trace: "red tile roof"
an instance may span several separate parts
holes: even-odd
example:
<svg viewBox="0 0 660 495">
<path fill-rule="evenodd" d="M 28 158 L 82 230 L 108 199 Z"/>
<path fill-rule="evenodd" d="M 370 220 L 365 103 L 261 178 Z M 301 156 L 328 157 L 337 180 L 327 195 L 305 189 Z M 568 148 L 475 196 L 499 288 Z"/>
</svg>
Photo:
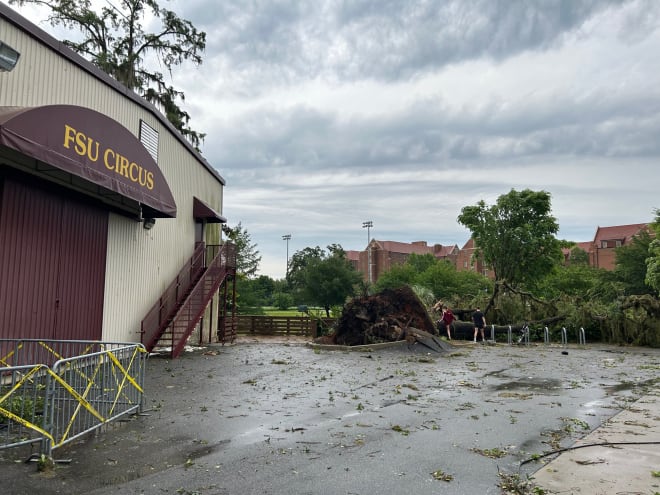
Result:
<svg viewBox="0 0 660 495">
<path fill-rule="evenodd" d="M 473 249 L 475 248 L 474 244 L 474 240 L 471 236 L 461 249 L 465 250 L 469 249 Z"/>
<path fill-rule="evenodd" d="M 360 251 L 352 250 L 347 250 L 349 251 L 345 251 L 347 259 L 350 261 L 359 261 L 359 257 Z"/>
<path fill-rule="evenodd" d="M 580 242 L 576 243 L 576 247 L 580 248 L 588 253 L 592 251 L 593 243 L 592 241 L 586 241 L 584 242 Z"/>
<path fill-rule="evenodd" d="M 600 241 L 609 240 L 623 240 L 622 244 L 624 244 L 643 229 L 649 228 L 647 223 L 642 223 L 640 224 L 634 224 L 617 226 L 603 227 L 598 227 L 593 241 L 597 243 Z"/>
<path fill-rule="evenodd" d="M 433 248 L 426 245 L 418 244 L 407 243 L 392 241 L 375 241 L 383 250 L 396 253 L 411 254 L 433 254 L 434 250 Z"/>
<path fill-rule="evenodd" d="M 457 245 L 449 245 L 445 246 L 438 244 L 429 247 L 425 241 L 417 241 L 412 243 L 408 243 L 393 241 L 379 241 L 374 239 L 372 242 L 376 243 L 379 247 L 382 250 L 394 253 L 405 254 L 419 254 L 417 255 L 431 254 L 438 258 L 444 258 L 455 253 L 460 250 Z"/>
<path fill-rule="evenodd" d="M 441 246 L 440 250 L 435 252 L 435 256 L 438 257 L 446 257 L 458 251 L 458 247 L 459 246 L 455 245 L 448 246 Z"/>
</svg>

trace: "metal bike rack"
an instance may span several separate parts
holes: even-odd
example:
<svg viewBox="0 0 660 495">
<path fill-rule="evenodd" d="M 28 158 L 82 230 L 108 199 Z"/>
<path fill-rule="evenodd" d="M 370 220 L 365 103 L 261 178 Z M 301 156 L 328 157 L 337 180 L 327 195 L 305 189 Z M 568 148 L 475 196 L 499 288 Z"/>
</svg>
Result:
<svg viewBox="0 0 660 495">
<path fill-rule="evenodd" d="M 579 345 L 586 345 L 586 342 L 585 331 L 583 327 L 581 327 L 578 333 Z"/>
</svg>

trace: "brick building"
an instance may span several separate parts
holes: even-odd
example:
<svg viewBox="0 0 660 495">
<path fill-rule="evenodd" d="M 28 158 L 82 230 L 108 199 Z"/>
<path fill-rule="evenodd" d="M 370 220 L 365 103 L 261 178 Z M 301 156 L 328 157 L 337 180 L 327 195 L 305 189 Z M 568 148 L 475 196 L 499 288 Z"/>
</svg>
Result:
<svg viewBox="0 0 660 495">
<path fill-rule="evenodd" d="M 454 263 L 459 251 L 458 245 L 446 246 L 438 244 L 429 247 L 426 241 L 418 241 L 410 243 L 372 239 L 364 251 L 347 251 L 348 258 L 356 269 L 362 273 L 365 280 L 375 283 L 383 272 L 389 271 L 393 265 L 405 263 L 411 254 L 425 255 L 430 254 L 439 259 L 447 259 Z"/>
<path fill-rule="evenodd" d="M 404 264 L 411 254 L 431 254 L 440 259 L 446 259 L 452 262 L 458 271 L 474 271 L 493 279 L 495 274 L 486 264 L 475 256 L 476 247 L 471 237 L 460 249 L 455 245 L 445 246 L 438 244 L 429 247 L 426 241 L 419 241 L 408 243 L 389 241 L 384 241 L 373 239 L 364 251 L 347 251 L 347 257 L 357 271 L 361 272 L 365 280 L 370 280 L 369 267 L 371 267 L 371 280 L 374 284 L 382 273 L 386 272 L 395 264 Z M 629 245 L 633 238 L 643 230 L 651 232 L 648 223 L 604 227 L 598 227 L 592 241 L 577 243 L 577 247 L 587 252 L 590 266 L 612 270 L 615 265 L 615 252 L 616 248 Z M 570 249 L 565 249 L 564 254 L 566 262 L 570 257 Z"/>
<path fill-rule="evenodd" d="M 595 233 L 593 241 L 578 243 L 578 247 L 582 248 L 588 253 L 590 266 L 601 268 L 608 270 L 613 270 L 615 266 L 615 254 L 617 248 L 629 245 L 635 236 L 639 234 L 643 231 L 647 231 L 653 235 L 648 223 L 642 223 L 638 224 L 634 224 L 604 227 L 598 227 Z"/>
</svg>

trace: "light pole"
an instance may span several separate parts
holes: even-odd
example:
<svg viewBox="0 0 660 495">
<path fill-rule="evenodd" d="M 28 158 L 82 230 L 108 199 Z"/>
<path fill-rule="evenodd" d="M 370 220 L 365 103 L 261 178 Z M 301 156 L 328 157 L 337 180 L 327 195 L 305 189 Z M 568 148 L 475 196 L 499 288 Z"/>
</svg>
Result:
<svg viewBox="0 0 660 495">
<path fill-rule="evenodd" d="M 368 236 L 368 243 L 367 247 L 368 255 L 368 281 L 370 285 L 372 282 L 372 266 L 371 259 L 370 236 L 370 230 L 373 226 L 373 221 L 366 221 L 362 223 L 362 228 L 367 228 Z"/>
<path fill-rule="evenodd" d="M 282 239 L 286 241 L 286 271 L 285 276 L 288 275 L 289 254 L 289 241 L 291 238 L 291 234 L 287 234 L 282 236 Z"/>
</svg>

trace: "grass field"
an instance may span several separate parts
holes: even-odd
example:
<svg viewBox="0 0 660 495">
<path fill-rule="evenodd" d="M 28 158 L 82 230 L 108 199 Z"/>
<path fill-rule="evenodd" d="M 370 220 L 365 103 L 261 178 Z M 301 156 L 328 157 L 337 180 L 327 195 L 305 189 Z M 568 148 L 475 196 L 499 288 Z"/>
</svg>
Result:
<svg viewBox="0 0 660 495">
<path fill-rule="evenodd" d="M 294 316 L 298 317 L 302 316 L 306 316 L 306 314 L 299 311 L 294 307 L 285 310 L 281 310 L 274 307 L 263 307 L 263 314 L 270 316 Z M 317 314 L 319 311 L 323 311 L 319 308 L 309 308 L 309 312 L 313 315 Z"/>
<path fill-rule="evenodd" d="M 303 316 L 303 313 L 299 312 L 295 308 L 283 310 L 265 307 L 267 308 L 263 308 L 265 315 L 270 316 Z"/>
</svg>

